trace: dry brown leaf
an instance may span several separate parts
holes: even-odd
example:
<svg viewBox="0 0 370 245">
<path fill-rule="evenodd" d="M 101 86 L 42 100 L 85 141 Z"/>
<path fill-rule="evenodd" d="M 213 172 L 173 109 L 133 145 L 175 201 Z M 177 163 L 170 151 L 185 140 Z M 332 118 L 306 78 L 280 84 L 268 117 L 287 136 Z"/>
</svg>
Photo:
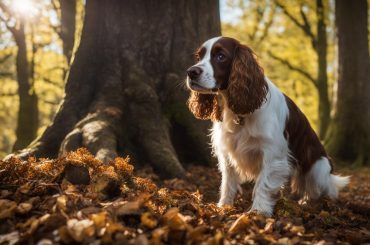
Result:
<svg viewBox="0 0 370 245">
<path fill-rule="evenodd" d="M 16 208 L 17 208 L 17 206 L 16 202 L 6 199 L 0 199 L 0 219 L 3 219 L 8 218 L 13 216 Z"/>
<path fill-rule="evenodd" d="M 187 225 L 185 217 L 180 213 L 179 212 L 178 208 L 172 208 L 166 212 L 163 217 L 165 222 L 171 230 L 185 230 L 187 227 Z"/>
<path fill-rule="evenodd" d="M 105 227 L 107 218 L 107 212 L 103 211 L 105 212 L 95 213 L 97 214 L 92 214 L 91 213 L 90 218 L 94 223 L 96 227 L 97 228 L 101 228 Z"/>
<path fill-rule="evenodd" d="M 67 230 L 70 236 L 76 241 L 80 242 L 87 238 L 92 237 L 95 233 L 94 222 L 89 219 L 79 220 L 75 219 L 71 219 L 67 221 Z"/>
<path fill-rule="evenodd" d="M 56 208 L 57 206 L 58 210 L 63 210 L 64 212 L 67 208 L 67 204 L 68 198 L 66 195 L 62 195 L 58 197 L 57 196 L 56 204 Z"/>
<path fill-rule="evenodd" d="M 145 226 L 150 229 L 154 229 L 158 224 L 158 222 L 156 218 L 149 212 L 146 212 L 141 215 L 141 223 Z"/>
<path fill-rule="evenodd" d="M 20 239 L 20 235 L 18 231 L 13 231 L 13 232 L 6 234 L 0 235 L 0 244 L 5 244 L 12 245 L 16 244 L 19 240 Z"/>
<path fill-rule="evenodd" d="M 134 214 L 138 214 L 139 210 L 141 207 L 141 202 L 137 201 L 130 201 L 132 202 L 127 202 L 123 204 L 117 208 L 116 209 L 116 214 L 119 216 L 129 215 Z"/>
<path fill-rule="evenodd" d="M 242 231 L 246 229 L 251 223 L 251 219 L 248 214 L 242 214 L 232 225 L 228 231 L 228 233 L 232 235 Z"/>
<path fill-rule="evenodd" d="M 33 207 L 31 203 L 21 203 L 17 206 L 16 211 L 17 213 L 24 214 L 28 213 L 32 208 Z"/>
</svg>

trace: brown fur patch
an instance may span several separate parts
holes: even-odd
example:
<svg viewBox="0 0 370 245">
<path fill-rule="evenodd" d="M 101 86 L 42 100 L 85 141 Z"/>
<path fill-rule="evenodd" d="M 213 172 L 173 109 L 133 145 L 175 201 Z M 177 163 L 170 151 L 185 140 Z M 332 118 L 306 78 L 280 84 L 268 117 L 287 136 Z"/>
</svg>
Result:
<svg viewBox="0 0 370 245">
<path fill-rule="evenodd" d="M 248 114 L 253 113 L 256 109 L 260 108 L 265 101 L 268 90 L 268 86 L 265 80 L 263 69 L 259 65 L 252 50 L 249 47 L 239 44 L 235 52 L 235 56 L 233 62 L 228 86 L 226 92 L 227 92 L 228 104 L 229 108 L 236 114 Z"/>
<path fill-rule="evenodd" d="M 190 97 L 189 98 L 187 102 L 189 108 L 196 118 L 204 120 L 220 121 L 222 120 L 221 115 L 221 110 L 218 104 L 216 97 L 216 95 L 212 94 L 202 94 L 197 92 L 191 91 Z"/>
<path fill-rule="evenodd" d="M 285 136 L 288 141 L 289 147 L 295 159 L 292 159 L 292 162 L 298 166 L 303 174 L 307 173 L 311 168 L 314 163 L 321 157 L 328 157 L 326 152 L 318 137 L 314 131 L 309 123 L 308 119 L 306 117 L 297 106 L 289 97 L 285 96 L 286 102 L 288 106 L 289 110 L 289 118 L 287 119 L 286 126 L 284 133 Z"/>
</svg>

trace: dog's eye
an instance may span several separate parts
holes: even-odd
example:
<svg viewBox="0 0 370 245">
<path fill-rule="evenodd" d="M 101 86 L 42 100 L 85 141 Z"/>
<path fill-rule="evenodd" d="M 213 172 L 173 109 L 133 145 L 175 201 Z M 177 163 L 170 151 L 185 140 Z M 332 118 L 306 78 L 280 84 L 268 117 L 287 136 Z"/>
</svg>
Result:
<svg viewBox="0 0 370 245">
<path fill-rule="evenodd" d="M 218 53 L 216 56 L 216 59 L 221 62 L 225 60 L 226 58 L 227 57 L 223 54 L 222 53 Z"/>
</svg>

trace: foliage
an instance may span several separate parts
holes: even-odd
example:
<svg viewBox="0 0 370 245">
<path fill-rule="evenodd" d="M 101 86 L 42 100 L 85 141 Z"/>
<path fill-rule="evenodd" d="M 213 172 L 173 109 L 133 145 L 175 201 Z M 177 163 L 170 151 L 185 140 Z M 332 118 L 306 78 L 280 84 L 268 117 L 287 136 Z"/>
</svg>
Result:
<svg viewBox="0 0 370 245">
<path fill-rule="evenodd" d="M 29 16 L 25 18 L 26 24 L 26 35 L 28 50 L 28 59 L 33 75 L 31 79 L 34 84 L 36 93 L 39 98 L 39 123 L 40 127 L 38 133 L 40 134 L 51 121 L 56 110 L 63 97 L 64 87 L 64 78 L 65 74 L 68 69 L 68 65 L 62 53 L 62 43 L 56 31 L 60 23 L 58 11 L 53 4 L 53 0 L 35 0 L 34 3 L 37 8 L 37 13 L 33 16 Z M 0 51 L 0 128 L 1 132 L 0 137 L 0 159 L 10 153 L 15 139 L 15 132 L 18 107 L 18 99 L 17 92 L 18 86 L 16 80 L 16 70 L 15 59 L 17 47 L 10 33 L 7 29 L 4 21 L 0 21 L 0 38 L 1 42 Z M 82 22 L 84 6 L 82 2 L 78 0 L 76 36 L 79 37 L 82 29 Z M 11 1 L 4 1 L 4 4 L 11 6 Z M 3 62 L 2 57 L 11 56 Z M 76 38 L 76 46 L 79 42 L 79 38 Z M 3 15 L 0 9 L 0 15 Z"/>
<path fill-rule="evenodd" d="M 314 78 L 316 77 L 317 63 L 317 57 L 312 47 L 310 39 L 304 34 L 302 30 L 289 19 L 277 5 L 278 2 L 282 3 L 293 16 L 302 22 L 302 18 L 299 11 L 301 5 L 310 24 L 311 23 L 312 32 L 316 34 L 316 27 L 315 2 L 303 0 L 297 1 L 290 1 L 268 0 L 261 1 L 251 0 L 227 0 L 228 5 L 233 8 L 239 8 L 243 10 L 241 16 L 233 20 L 233 22 L 224 22 L 222 27 L 223 35 L 235 37 L 251 47 L 256 53 L 259 58 L 267 76 L 283 90 L 288 96 L 292 98 L 308 117 L 315 130 L 317 130 L 318 120 L 318 95 L 315 87 L 310 79 L 298 72 L 291 69 L 284 63 L 272 57 L 275 56 L 295 67 L 298 67 Z M 329 95 L 333 93 L 332 89 L 334 82 L 335 67 L 334 46 L 334 26 L 332 8 L 328 1 L 324 1 L 325 5 L 325 11 L 329 13 L 326 20 L 328 40 L 328 61 Z"/>
<path fill-rule="evenodd" d="M 269 218 L 253 213 L 249 214 L 245 213 L 250 203 L 252 185 L 245 185 L 243 194 L 238 197 L 234 207 L 217 208 L 213 202 L 217 200 L 220 177 L 216 169 L 200 167 L 191 167 L 185 179 L 171 179 L 161 183 L 149 168 L 135 173 L 128 159 L 118 158 L 108 164 L 104 164 L 96 159 L 83 148 L 57 160 L 31 158 L 26 162 L 13 158 L 0 164 L 0 243 L 13 243 L 68 244 L 73 242 L 86 243 L 126 243 L 131 242 L 137 244 L 221 244 L 225 242 L 238 243 L 278 243 L 283 244 L 314 243 L 321 241 L 337 243 L 338 242 L 361 243 L 370 241 L 369 203 L 370 185 L 366 180 L 370 174 L 369 169 L 354 172 L 354 176 L 352 184 L 340 194 L 339 200 L 335 202 L 324 199 L 313 203 L 300 205 L 288 198 L 279 199 L 274 216 Z"/>
</svg>

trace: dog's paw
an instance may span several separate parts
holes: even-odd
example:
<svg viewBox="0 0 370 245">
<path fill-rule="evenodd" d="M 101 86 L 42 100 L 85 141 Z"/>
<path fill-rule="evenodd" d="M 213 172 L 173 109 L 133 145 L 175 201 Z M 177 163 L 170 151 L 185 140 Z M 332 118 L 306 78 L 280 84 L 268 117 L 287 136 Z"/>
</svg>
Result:
<svg viewBox="0 0 370 245">
<path fill-rule="evenodd" d="M 233 202 L 220 201 L 217 203 L 217 207 L 222 208 L 222 207 L 231 206 L 233 205 Z"/>
<path fill-rule="evenodd" d="M 252 206 L 250 210 L 246 213 L 251 214 L 257 214 L 262 215 L 267 217 L 271 217 L 273 215 L 273 211 L 274 210 L 270 209 L 265 208 L 267 209 L 256 208 Z"/>
</svg>

